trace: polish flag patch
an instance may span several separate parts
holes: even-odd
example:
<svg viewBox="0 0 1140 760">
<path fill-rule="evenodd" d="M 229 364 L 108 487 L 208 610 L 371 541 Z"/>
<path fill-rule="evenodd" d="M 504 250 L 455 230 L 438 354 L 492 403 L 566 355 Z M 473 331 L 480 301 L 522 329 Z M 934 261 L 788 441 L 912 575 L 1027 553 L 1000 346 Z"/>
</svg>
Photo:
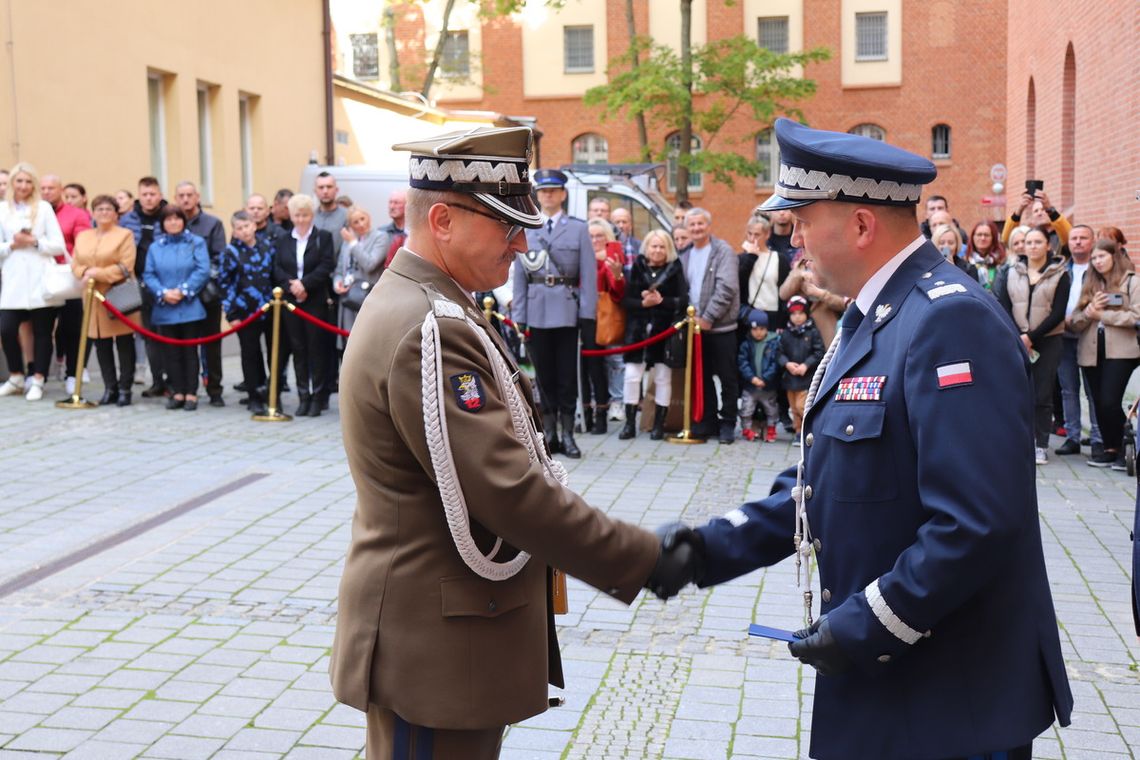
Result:
<svg viewBox="0 0 1140 760">
<path fill-rule="evenodd" d="M 972 367 L 970 361 L 939 365 L 936 369 L 939 390 L 964 385 L 969 385 L 973 383 Z"/>
</svg>

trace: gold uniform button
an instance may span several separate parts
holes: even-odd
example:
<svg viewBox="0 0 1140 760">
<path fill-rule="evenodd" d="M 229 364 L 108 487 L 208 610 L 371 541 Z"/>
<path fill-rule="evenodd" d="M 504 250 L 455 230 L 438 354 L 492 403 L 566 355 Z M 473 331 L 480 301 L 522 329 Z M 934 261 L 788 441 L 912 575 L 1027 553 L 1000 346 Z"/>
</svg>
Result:
<svg viewBox="0 0 1140 760">
<path fill-rule="evenodd" d="M 813 490 L 811 485 L 804 486 L 804 500 L 810 500 L 813 494 Z"/>
<path fill-rule="evenodd" d="M 853 425 L 851 424 L 850 424 L 845 427 L 845 432 L 848 436 L 853 435 L 855 429 Z"/>
<path fill-rule="evenodd" d="M 820 539 L 817 538 L 813 540 L 813 547 L 816 553 L 820 553 L 822 549 L 822 543 Z"/>
<path fill-rule="evenodd" d="M 829 589 L 823 589 L 822 594 L 822 601 L 825 603 L 829 603 L 831 599 L 831 593 Z"/>
<path fill-rule="evenodd" d="M 807 433 L 805 440 L 805 446 L 811 447 L 814 441 L 814 435 L 811 433 Z"/>
<path fill-rule="evenodd" d="M 878 662 L 885 664 L 891 662 L 891 655 L 887 654 L 883 654 L 877 657 Z"/>
</svg>

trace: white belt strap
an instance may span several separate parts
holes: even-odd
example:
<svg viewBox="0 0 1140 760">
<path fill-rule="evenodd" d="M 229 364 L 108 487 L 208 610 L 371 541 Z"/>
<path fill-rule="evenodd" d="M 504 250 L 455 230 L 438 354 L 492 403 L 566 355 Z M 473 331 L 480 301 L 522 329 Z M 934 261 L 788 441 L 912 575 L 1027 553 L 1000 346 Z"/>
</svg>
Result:
<svg viewBox="0 0 1140 760">
<path fill-rule="evenodd" d="M 502 543 L 501 537 L 486 556 L 480 551 L 471 536 L 469 513 L 458 478 L 447 429 L 442 351 L 437 317 L 462 319 L 479 338 L 491 363 L 495 379 L 510 413 L 515 436 L 526 448 L 530 462 L 540 461 L 547 475 L 565 487 L 568 482 L 568 475 L 562 465 L 550 458 L 529 413 L 529 409 L 513 381 L 513 374 L 483 329 L 467 316 L 459 305 L 441 298 L 434 301 L 433 310 L 426 315 L 421 330 L 421 381 L 426 439 L 445 515 L 452 538 L 461 557 L 472 571 L 487 580 L 500 581 L 513 577 L 524 567 L 530 557 L 525 551 L 506 562 L 492 562 Z"/>
</svg>

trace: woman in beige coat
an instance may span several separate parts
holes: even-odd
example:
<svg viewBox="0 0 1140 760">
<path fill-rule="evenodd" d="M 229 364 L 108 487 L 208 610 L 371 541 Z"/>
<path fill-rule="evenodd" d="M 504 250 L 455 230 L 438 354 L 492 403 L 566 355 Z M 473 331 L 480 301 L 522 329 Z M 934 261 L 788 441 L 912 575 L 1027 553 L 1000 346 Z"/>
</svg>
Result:
<svg viewBox="0 0 1140 760">
<path fill-rule="evenodd" d="M 1099 240 L 1095 246 L 1079 300 L 1068 320 L 1071 330 L 1080 334 L 1077 350 L 1078 364 L 1085 372 L 1104 444 L 1104 452 L 1088 459 L 1089 466 L 1126 470 L 1122 447 L 1123 430 L 1126 421 L 1122 408 L 1124 391 L 1133 372 L 1140 363 L 1140 346 L 1137 342 L 1137 324 L 1140 320 L 1140 279 L 1135 275 L 1130 259 L 1113 240 Z"/>
<path fill-rule="evenodd" d="M 96 227 L 82 232 L 76 237 L 72 266 L 77 277 L 95 282 L 96 290 L 104 294 L 115 284 L 126 279 L 133 270 L 137 250 L 131 231 L 118 225 L 118 211 L 114 199 L 106 194 L 94 198 L 92 210 Z M 136 354 L 131 327 L 113 316 L 102 306 L 94 303 L 88 327 L 88 337 L 93 340 L 105 387 L 100 405 L 130 406 Z M 117 348 L 120 370 L 116 373 L 114 357 Z M 127 318 L 137 325 L 137 313 Z"/>
</svg>

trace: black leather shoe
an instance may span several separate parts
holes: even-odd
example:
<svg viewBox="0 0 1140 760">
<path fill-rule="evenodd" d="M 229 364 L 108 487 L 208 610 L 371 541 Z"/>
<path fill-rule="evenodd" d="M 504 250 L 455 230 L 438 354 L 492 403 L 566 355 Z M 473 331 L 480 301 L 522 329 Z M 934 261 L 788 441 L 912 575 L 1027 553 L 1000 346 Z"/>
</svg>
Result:
<svg viewBox="0 0 1140 760">
<path fill-rule="evenodd" d="M 317 417 L 321 416 L 322 412 L 322 407 L 321 403 L 314 400 L 311 404 L 308 413 L 308 417 Z"/>
<path fill-rule="evenodd" d="M 185 404 L 185 399 L 176 399 L 172 397 L 167 400 L 165 407 L 168 410 L 174 410 L 182 408 Z"/>
<path fill-rule="evenodd" d="M 233 387 L 234 390 L 243 393 L 247 392 L 248 388 L 244 380 L 236 384 Z"/>
<path fill-rule="evenodd" d="M 257 398 L 251 398 L 249 401 L 249 412 L 254 415 L 265 415 L 269 412 L 265 402 Z"/>
<path fill-rule="evenodd" d="M 141 392 L 141 396 L 144 398 L 161 398 L 167 395 L 167 390 L 165 386 L 156 383 Z"/>
<path fill-rule="evenodd" d="M 544 413 L 543 418 L 544 437 L 548 444 L 551 454 L 561 453 L 561 444 L 558 438 L 557 431 L 557 418 L 554 414 Z"/>
<path fill-rule="evenodd" d="M 129 390 L 124 392 L 120 392 L 116 404 L 119 407 L 124 407 L 132 405 L 132 394 Z"/>
<path fill-rule="evenodd" d="M 607 405 L 597 406 L 594 410 L 594 419 L 591 433 L 599 435 L 604 435 L 608 433 L 607 417 L 608 409 Z"/>
<path fill-rule="evenodd" d="M 1080 453 L 1080 445 L 1075 441 L 1071 439 L 1068 439 L 1053 451 L 1058 455 L 1071 455 Z"/>
<path fill-rule="evenodd" d="M 573 459 L 581 458 L 581 452 L 574 439 L 573 434 L 573 413 L 563 413 L 560 420 L 562 428 L 561 433 L 561 445 L 562 453 L 566 456 Z"/>
<path fill-rule="evenodd" d="M 733 443 L 735 439 L 735 422 L 730 423 L 722 422 L 719 427 L 718 440 L 721 444 L 729 445 Z"/>
<path fill-rule="evenodd" d="M 117 388 L 106 388 L 98 403 L 100 406 L 109 405 L 114 405 L 118 402 L 120 394 Z"/>
<path fill-rule="evenodd" d="M 634 404 L 625 404 L 625 421 L 622 428 L 618 436 L 619 440 L 628 440 L 633 439 L 636 435 L 636 417 L 638 406 Z"/>
<path fill-rule="evenodd" d="M 210 396 L 209 403 L 210 407 L 216 407 L 218 408 L 225 407 L 225 402 L 221 395 L 216 395 L 214 396 Z"/>
<path fill-rule="evenodd" d="M 306 397 L 301 399 L 294 416 L 300 417 L 309 416 L 312 405 L 311 399 Z"/>
<path fill-rule="evenodd" d="M 655 404 L 655 411 L 654 420 L 650 435 L 650 440 L 662 440 L 664 437 L 664 427 L 669 407 Z"/>
<path fill-rule="evenodd" d="M 193 411 L 197 410 L 198 406 L 198 399 L 187 399 L 184 403 L 182 408 L 186 411 Z"/>
</svg>

